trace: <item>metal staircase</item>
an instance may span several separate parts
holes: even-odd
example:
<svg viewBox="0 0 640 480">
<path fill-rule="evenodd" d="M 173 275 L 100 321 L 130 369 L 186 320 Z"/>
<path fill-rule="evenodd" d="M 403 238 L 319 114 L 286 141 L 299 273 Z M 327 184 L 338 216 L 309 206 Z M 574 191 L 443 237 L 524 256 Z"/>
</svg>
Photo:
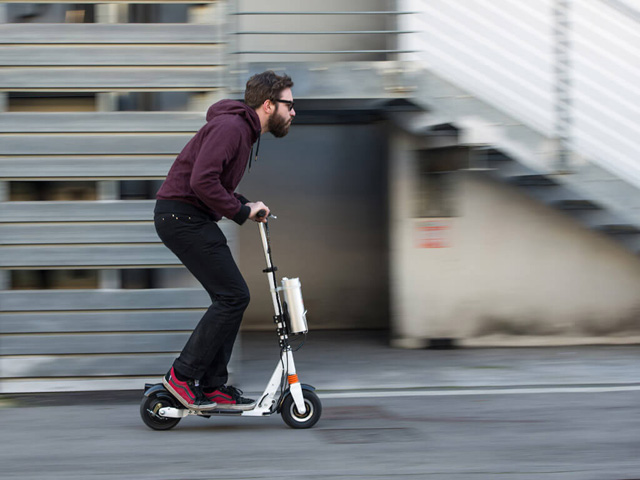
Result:
<svg viewBox="0 0 640 480">
<path fill-rule="evenodd" d="M 495 149 L 489 149 L 483 152 L 476 152 L 484 155 L 486 168 L 490 169 L 493 176 L 502 179 L 519 188 L 528 195 L 564 213 L 590 229 L 600 232 L 609 236 L 634 252 L 640 254 L 640 225 L 636 223 L 626 215 L 620 214 L 594 199 L 597 194 L 589 195 L 589 185 L 580 185 L 576 188 L 571 180 L 576 180 L 567 177 L 574 174 L 565 174 L 541 173 L 526 167 Z M 636 191 L 635 196 L 640 194 Z"/>
<path fill-rule="evenodd" d="M 551 207 L 561 211 L 588 228 L 609 236 L 635 253 L 640 254 L 640 189 L 626 179 L 618 177 L 584 158 L 572 164 L 571 171 L 558 168 L 557 140 L 536 131 L 488 104 L 427 71 L 412 73 L 416 87 L 413 101 L 422 108 L 421 112 L 404 112 L 390 115 L 405 130 L 419 137 L 449 137 L 451 144 L 471 148 L 467 169 L 479 171 L 519 188 L 522 192 Z"/>
<path fill-rule="evenodd" d="M 425 111 L 397 120 L 416 135 L 434 135 L 447 127 L 456 134 L 456 144 L 471 148 L 469 169 L 481 170 L 515 186 L 543 203 L 560 210 L 590 228 L 610 236 L 636 253 L 640 253 L 640 115 L 637 101 L 640 96 L 640 56 L 637 12 L 614 1 L 598 0 L 579 2 L 568 0 L 543 0 L 536 8 L 514 0 L 501 0 L 498 4 L 483 0 L 466 3 L 415 0 L 406 2 L 403 7 L 421 12 L 408 18 L 401 28 L 421 32 L 407 38 L 399 47 L 419 52 L 403 57 L 418 66 L 411 76 L 414 87 L 413 100 Z"/>
</svg>

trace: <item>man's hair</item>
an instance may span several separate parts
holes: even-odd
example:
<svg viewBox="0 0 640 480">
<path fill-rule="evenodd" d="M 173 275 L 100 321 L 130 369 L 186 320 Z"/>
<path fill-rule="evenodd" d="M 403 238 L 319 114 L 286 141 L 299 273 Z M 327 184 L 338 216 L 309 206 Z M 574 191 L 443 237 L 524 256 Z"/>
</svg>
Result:
<svg viewBox="0 0 640 480">
<path fill-rule="evenodd" d="M 259 74 L 254 75 L 247 81 L 244 98 L 245 104 L 252 108 L 256 109 L 260 107 L 266 99 L 273 101 L 278 100 L 281 91 L 287 88 L 291 88 L 294 84 L 292 80 L 288 75 L 284 74 L 281 77 L 270 70 Z"/>
</svg>

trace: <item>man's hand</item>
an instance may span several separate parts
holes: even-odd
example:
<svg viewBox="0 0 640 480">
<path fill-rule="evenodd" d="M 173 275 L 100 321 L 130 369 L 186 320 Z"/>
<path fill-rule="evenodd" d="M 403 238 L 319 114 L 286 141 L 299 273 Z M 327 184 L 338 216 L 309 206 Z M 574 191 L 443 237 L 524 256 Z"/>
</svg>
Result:
<svg viewBox="0 0 640 480">
<path fill-rule="evenodd" d="M 258 222 L 267 223 L 267 218 L 270 212 L 270 210 L 264 203 L 259 201 L 260 202 L 250 202 L 245 205 L 251 208 L 251 212 L 248 218 L 254 221 Z M 262 217 L 258 218 L 257 215 L 260 210 L 263 210 L 267 213 Z"/>
</svg>

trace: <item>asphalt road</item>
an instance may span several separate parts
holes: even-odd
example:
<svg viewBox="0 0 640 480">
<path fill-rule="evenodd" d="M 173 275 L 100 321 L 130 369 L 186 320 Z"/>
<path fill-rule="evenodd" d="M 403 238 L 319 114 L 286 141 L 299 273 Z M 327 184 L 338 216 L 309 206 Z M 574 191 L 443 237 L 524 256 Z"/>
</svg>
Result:
<svg viewBox="0 0 640 480">
<path fill-rule="evenodd" d="M 553 389 L 477 391 L 402 391 L 402 396 L 394 396 L 354 398 L 362 393 L 352 392 L 354 399 L 327 395 L 323 398 L 324 416 L 311 430 L 292 430 L 277 416 L 262 418 L 186 418 L 172 431 L 160 432 L 149 430 L 139 419 L 138 405 L 132 401 L 64 406 L 18 406 L 6 401 L 0 410 L 0 478 L 5 479 L 294 479 L 417 479 L 492 480 L 498 479 L 617 480 L 640 479 L 640 390 L 595 392 L 575 385 L 574 393 L 554 393 Z"/>
</svg>

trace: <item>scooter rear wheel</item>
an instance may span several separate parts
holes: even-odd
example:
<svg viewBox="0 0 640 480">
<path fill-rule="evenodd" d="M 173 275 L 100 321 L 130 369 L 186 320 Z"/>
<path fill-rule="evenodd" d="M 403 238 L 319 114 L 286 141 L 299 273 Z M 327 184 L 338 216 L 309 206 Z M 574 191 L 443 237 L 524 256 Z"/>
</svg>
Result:
<svg viewBox="0 0 640 480">
<path fill-rule="evenodd" d="M 181 406 L 173 396 L 168 391 L 159 391 L 148 396 L 144 396 L 140 405 L 140 414 L 143 421 L 149 428 L 156 430 L 168 430 L 176 426 L 181 419 L 177 418 L 161 417 L 159 413 L 160 408 L 169 407 L 180 408 Z"/>
<path fill-rule="evenodd" d="M 304 414 L 300 414 L 290 393 L 285 398 L 282 405 L 281 414 L 284 422 L 292 428 L 297 429 L 304 429 L 313 427 L 319 421 L 322 411 L 322 406 L 319 398 L 312 390 L 303 390 L 303 394 L 306 410 Z"/>
</svg>

